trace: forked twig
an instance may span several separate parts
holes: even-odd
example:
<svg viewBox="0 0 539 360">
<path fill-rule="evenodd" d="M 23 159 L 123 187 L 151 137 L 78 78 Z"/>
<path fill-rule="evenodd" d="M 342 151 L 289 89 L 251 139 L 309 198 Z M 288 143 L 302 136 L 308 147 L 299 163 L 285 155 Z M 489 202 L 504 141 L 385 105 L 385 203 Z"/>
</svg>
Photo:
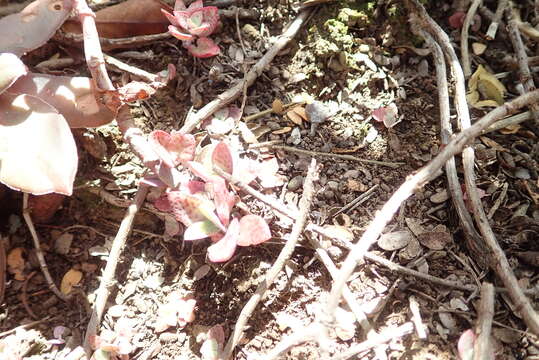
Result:
<svg viewBox="0 0 539 360">
<path fill-rule="evenodd" d="M 236 346 L 239 342 L 244 332 L 244 328 L 248 321 L 250 316 L 268 289 L 269 289 L 284 266 L 286 261 L 290 258 L 305 226 L 314 193 L 314 182 L 317 177 L 317 169 L 316 160 L 313 159 L 309 167 L 307 175 L 305 179 L 303 195 L 299 204 L 299 213 L 294 224 L 288 240 L 273 265 L 267 272 L 264 278 L 259 284 L 255 292 L 243 308 L 239 316 L 233 331 L 223 351 L 222 358 L 226 360 L 230 358 Z"/>
<path fill-rule="evenodd" d="M 39 239 L 32 220 L 30 214 L 30 210 L 28 207 L 28 193 L 23 193 L 23 217 L 27 225 L 33 240 L 36 251 L 36 255 L 39 261 L 40 267 L 48 285 L 49 289 L 59 298 L 64 301 L 68 301 L 70 297 L 63 294 L 59 291 L 52 278 L 49 272 L 41 247 Z"/>
<path fill-rule="evenodd" d="M 87 327 L 83 345 L 89 358 L 91 350 L 90 343 L 91 338 L 97 334 L 98 327 L 101 321 L 113 281 L 119 258 L 125 245 L 127 239 L 131 231 L 134 220 L 136 214 L 141 207 L 145 199 L 148 189 L 147 185 L 139 184 L 138 190 L 132 203 L 128 208 L 121 223 L 118 232 L 113 241 L 111 249 L 107 259 L 107 263 L 102 276 L 92 311 L 91 317 Z"/>
<path fill-rule="evenodd" d="M 308 9 L 302 11 L 295 20 L 290 23 L 287 28 L 264 55 L 248 72 L 245 77 L 231 88 L 221 94 L 214 100 L 210 102 L 198 111 L 187 118 L 184 124 L 180 130 L 183 133 L 190 133 L 202 121 L 210 116 L 216 111 L 233 101 L 242 94 L 243 90 L 253 84 L 256 79 L 272 61 L 275 57 L 288 43 L 297 33 L 302 26 L 306 21 L 311 11 Z"/>
</svg>

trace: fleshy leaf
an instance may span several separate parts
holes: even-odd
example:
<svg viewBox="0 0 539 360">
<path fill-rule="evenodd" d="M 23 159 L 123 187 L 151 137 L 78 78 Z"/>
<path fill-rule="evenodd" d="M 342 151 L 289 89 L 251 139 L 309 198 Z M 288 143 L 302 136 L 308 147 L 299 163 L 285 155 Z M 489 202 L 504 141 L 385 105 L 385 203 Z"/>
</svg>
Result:
<svg viewBox="0 0 539 360">
<path fill-rule="evenodd" d="M 116 115 L 104 105 L 96 100 L 95 96 L 96 90 L 91 79 L 84 77 L 74 77 L 37 74 L 31 73 L 21 77 L 9 88 L 9 92 L 16 93 L 22 93 L 37 97 L 49 104 L 59 111 L 64 117 L 71 128 L 92 127 L 97 127 L 113 121 Z"/>
<path fill-rule="evenodd" d="M 192 43 L 184 45 L 191 54 L 192 55 L 199 58 L 206 58 L 218 55 L 220 52 L 219 46 L 215 44 L 212 40 L 206 37 L 202 37 L 197 39 L 195 47 Z"/>
<path fill-rule="evenodd" d="M 209 260 L 213 262 L 225 262 L 232 258 L 236 248 L 238 235 L 239 235 L 239 222 L 235 217 L 231 222 L 225 235 L 223 238 L 209 247 L 208 246 L 207 252 Z"/>
<path fill-rule="evenodd" d="M 178 191 L 171 191 L 167 193 L 167 199 L 169 203 L 169 207 L 170 211 L 178 221 L 182 222 L 187 228 L 194 222 L 198 221 L 205 220 L 205 216 L 198 210 L 201 200 L 194 196 L 184 194 Z M 164 201 L 159 203 L 159 205 L 164 205 L 163 208 L 166 208 Z"/>
<path fill-rule="evenodd" d="M 17 56 L 11 53 L 0 53 L 0 94 L 12 85 L 18 78 L 27 73 L 25 65 L 22 62 Z"/>
<path fill-rule="evenodd" d="M 18 190 L 38 195 L 54 192 L 67 195 L 71 195 L 78 162 L 77 149 L 70 130 L 63 116 L 58 113 L 52 106 L 33 96 L 4 93 L 0 97 L 0 107 L 3 111 L 0 115 L 0 181 L 9 187 Z"/>
<path fill-rule="evenodd" d="M 194 136 L 190 134 L 183 134 L 174 130 L 171 134 L 161 130 L 154 130 L 149 137 L 149 141 L 155 151 L 167 166 L 171 167 L 175 167 L 182 163 L 190 161 L 194 158 L 196 143 Z"/>
<path fill-rule="evenodd" d="M 204 165 L 199 162 L 193 161 L 188 161 L 187 166 L 193 174 L 205 181 L 209 181 L 209 180 L 213 174 L 213 171 L 207 169 Z"/>
<path fill-rule="evenodd" d="M 269 227 L 263 218 L 257 215 L 247 215 L 242 217 L 239 223 L 239 234 L 238 238 L 237 245 L 241 246 L 245 246 L 256 245 L 265 242 L 271 238 L 271 233 Z"/>
<path fill-rule="evenodd" d="M 249 184 L 258 177 L 260 177 L 262 173 L 261 172 L 262 170 L 259 162 L 248 158 L 240 158 L 238 161 L 238 165 L 234 167 L 234 171 L 233 176 L 235 178 L 241 179 L 242 183 Z"/>
<path fill-rule="evenodd" d="M 233 174 L 233 159 L 232 154 L 228 145 L 223 142 L 219 142 L 215 148 L 212 154 L 212 162 L 213 166 L 220 168 L 224 172 L 228 174 Z"/>
<path fill-rule="evenodd" d="M 47 42 L 68 17 L 71 12 L 73 2 L 60 0 L 38 0 L 31 3 L 20 12 L 4 17 L 0 20 L 0 27 L 2 34 L 0 37 L 0 52 L 7 52 L 12 53 L 18 56 L 22 56 L 27 52 L 37 48 Z"/>
<path fill-rule="evenodd" d="M 183 236 L 184 240 L 189 241 L 203 239 L 211 236 L 220 231 L 220 229 L 214 225 L 211 221 L 207 220 L 195 222 L 190 226 L 186 229 Z"/>
<path fill-rule="evenodd" d="M 283 185 L 284 181 L 283 177 L 276 172 L 279 170 L 279 165 L 276 158 L 275 157 L 265 160 L 259 165 L 259 170 L 258 177 L 260 180 L 261 185 L 265 188 L 269 188 Z"/>
<path fill-rule="evenodd" d="M 169 33 L 178 39 L 184 41 L 192 41 L 195 39 L 193 35 L 181 32 L 179 28 L 175 26 L 171 25 L 168 28 Z"/>
<path fill-rule="evenodd" d="M 476 336 L 473 331 L 473 330 L 469 329 L 464 331 L 459 338 L 457 346 L 460 360 L 470 360 L 473 358 L 474 348 L 474 344 L 476 340 Z"/>
<path fill-rule="evenodd" d="M 214 176 L 207 182 L 206 189 L 211 195 L 214 200 L 215 205 L 217 214 L 220 220 L 224 226 L 228 226 L 231 211 L 236 202 L 236 199 L 233 193 L 229 192 L 226 183 L 224 179 L 218 176 Z"/>
</svg>

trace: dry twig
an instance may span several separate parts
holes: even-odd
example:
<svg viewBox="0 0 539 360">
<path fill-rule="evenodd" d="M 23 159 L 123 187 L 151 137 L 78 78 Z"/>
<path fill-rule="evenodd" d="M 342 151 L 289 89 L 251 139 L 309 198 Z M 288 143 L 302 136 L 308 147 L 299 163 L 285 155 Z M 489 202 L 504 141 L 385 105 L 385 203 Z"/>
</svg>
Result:
<svg viewBox="0 0 539 360">
<path fill-rule="evenodd" d="M 140 185 L 132 203 L 128 208 L 126 213 L 120 225 L 120 228 L 114 240 L 108 257 L 106 266 L 103 272 L 93 308 L 91 317 L 87 327 L 84 342 L 84 347 L 88 355 L 91 355 L 90 339 L 97 334 L 97 330 L 102 318 L 111 287 L 112 286 L 118 261 L 130 232 L 134 221 L 134 217 L 142 205 L 146 196 L 148 189 L 147 185 Z"/>
<path fill-rule="evenodd" d="M 471 62 L 469 54 L 468 37 L 468 33 L 473 19 L 482 0 L 473 0 L 473 1 L 466 15 L 461 31 L 461 58 L 463 66 L 464 71 L 464 75 L 466 78 L 470 77 L 472 73 L 471 66 Z"/>
<path fill-rule="evenodd" d="M 23 217 L 27 225 L 33 240 L 36 251 L 36 255 L 38 259 L 40 267 L 48 285 L 49 289 L 59 298 L 64 301 L 68 301 L 70 297 L 63 294 L 59 291 L 52 278 L 48 270 L 48 267 L 46 263 L 37 233 L 30 215 L 30 210 L 28 207 L 28 193 L 23 193 Z"/>
<path fill-rule="evenodd" d="M 202 121 L 210 116 L 216 111 L 230 103 L 243 93 L 244 88 L 249 87 L 271 62 L 275 57 L 288 43 L 297 33 L 301 27 L 306 21 L 310 13 L 309 9 L 301 12 L 296 19 L 292 22 L 260 60 L 253 66 L 242 80 L 238 82 L 231 88 L 221 94 L 214 100 L 207 104 L 197 112 L 192 114 L 186 119 L 185 123 L 179 131 L 183 133 L 190 133 Z"/>
<path fill-rule="evenodd" d="M 478 337 L 474 345 L 474 351 L 473 360 L 491 359 L 493 355 L 492 345 L 490 340 L 492 324 L 494 313 L 494 287 L 489 283 L 482 283 L 481 292 L 481 299 L 478 310 L 478 318 L 475 333 Z"/>
<path fill-rule="evenodd" d="M 299 213 L 294 224 L 288 240 L 279 255 L 272 267 L 268 270 L 265 277 L 259 284 L 254 294 L 245 305 L 240 314 L 236 323 L 234 330 L 227 343 L 222 355 L 222 359 L 229 359 L 240 340 L 244 332 L 244 328 L 248 321 L 250 316 L 266 292 L 274 282 L 277 276 L 281 271 L 285 263 L 291 256 L 304 228 L 314 193 L 314 182 L 317 177 L 317 168 L 316 161 L 313 159 L 308 170 L 307 175 L 305 179 L 303 195 L 299 204 Z"/>
</svg>

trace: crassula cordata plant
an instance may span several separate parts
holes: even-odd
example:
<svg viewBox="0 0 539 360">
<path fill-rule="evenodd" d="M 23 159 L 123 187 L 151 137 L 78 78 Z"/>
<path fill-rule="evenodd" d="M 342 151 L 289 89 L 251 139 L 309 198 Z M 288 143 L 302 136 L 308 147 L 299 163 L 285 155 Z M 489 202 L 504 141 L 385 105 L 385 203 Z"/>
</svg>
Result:
<svg viewBox="0 0 539 360">
<path fill-rule="evenodd" d="M 169 133 L 157 129 L 150 134 L 150 141 L 156 153 L 160 155 L 159 173 L 157 177 L 146 179 L 147 183 L 160 187 L 164 191 L 154 202 L 155 207 L 159 210 L 170 214 L 185 227 L 183 238 L 188 241 L 210 238 L 214 242 L 207 250 L 209 261 L 220 262 L 228 261 L 233 255 L 237 247 L 255 245 L 265 242 L 271 237 L 269 226 L 261 216 L 251 214 L 241 215 L 234 209 L 240 198 L 231 190 L 230 185 L 223 177 L 219 176 L 215 169 L 218 169 L 247 184 L 259 178 L 262 186 L 269 187 L 281 185 L 282 181 L 276 173 L 279 167 L 275 158 L 263 161 L 258 161 L 239 156 L 225 141 L 214 142 L 198 148 L 194 136 L 173 131 Z"/>
<path fill-rule="evenodd" d="M 195 57 L 204 58 L 210 57 L 220 54 L 220 49 L 208 36 L 212 34 L 219 24 L 218 8 L 214 6 L 203 6 L 203 0 L 196 0 L 187 7 L 182 0 L 177 0 L 175 4 L 173 14 L 165 10 L 161 10 L 171 23 L 169 30 L 170 34 L 183 42 L 183 46 Z"/>
</svg>

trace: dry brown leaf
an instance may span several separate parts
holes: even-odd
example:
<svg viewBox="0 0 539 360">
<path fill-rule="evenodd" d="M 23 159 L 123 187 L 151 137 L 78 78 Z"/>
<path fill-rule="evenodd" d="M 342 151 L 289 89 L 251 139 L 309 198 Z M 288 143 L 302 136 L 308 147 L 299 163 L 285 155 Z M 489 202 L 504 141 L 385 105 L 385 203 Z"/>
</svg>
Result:
<svg viewBox="0 0 539 360">
<path fill-rule="evenodd" d="M 275 99 L 272 103 L 272 108 L 273 112 L 279 115 L 280 115 L 284 113 L 284 106 L 281 100 L 279 99 Z"/>
<path fill-rule="evenodd" d="M 501 152 L 507 152 L 509 151 L 495 141 L 485 136 L 480 136 L 480 140 L 487 146 Z"/>
<path fill-rule="evenodd" d="M 303 121 L 303 119 L 294 109 L 290 109 L 292 110 L 287 111 L 286 115 L 293 123 L 297 125 L 301 125 Z"/>
<path fill-rule="evenodd" d="M 499 130 L 500 133 L 503 134 L 514 134 L 518 132 L 521 128 L 521 125 L 517 124 L 513 124 L 515 125 L 510 125 L 506 127 Z"/>
<path fill-rule="evenodd" d="M 477 69 L 468 82 L 469 90 L 468 88 L 467 100 L 469 104 L 477 108 L 488 107 L 486 106 L 495 107 L 504 103 L 503 99 L 506 92 L 505 86 L 492 74 L 487 71 L 482 65 L 479 65 Z"/>
<path fill-rule="evenodd" d="M 291 131 L 292 129 L 292 127 L 284 127 L 280 129 L 272 132 L 272 134 L 278 135 L 287 133 Z"/>
<path fill-rule="evenodd" d="M 80 282 L 82 278 L 83 273 L 79 271 L 74 269 L 70 269 L 64 276 L 61 282 L 60 290 L 63 294 L 67 295 L 67 294 L 71 293 L 73 286 L 78 285 Z"/>
<path fill-rule="evenodd" d="M 25 261 L 23 257 L 24 250 L 21 246 L 13 249 L 9 252 L 7 256 L 7 260 L 8 272 L 14 275 L 15 280 L 24 281 L 25 277 L 23 273 L 25 265 Z"/>
<path fill-rule="evenodd" d="M 301 106 L 298 106 L 293 108 L 293 111 L 301 117 L 304 121 L 308 121 L 308 117 L 305 108 Z"/>
</svg>

